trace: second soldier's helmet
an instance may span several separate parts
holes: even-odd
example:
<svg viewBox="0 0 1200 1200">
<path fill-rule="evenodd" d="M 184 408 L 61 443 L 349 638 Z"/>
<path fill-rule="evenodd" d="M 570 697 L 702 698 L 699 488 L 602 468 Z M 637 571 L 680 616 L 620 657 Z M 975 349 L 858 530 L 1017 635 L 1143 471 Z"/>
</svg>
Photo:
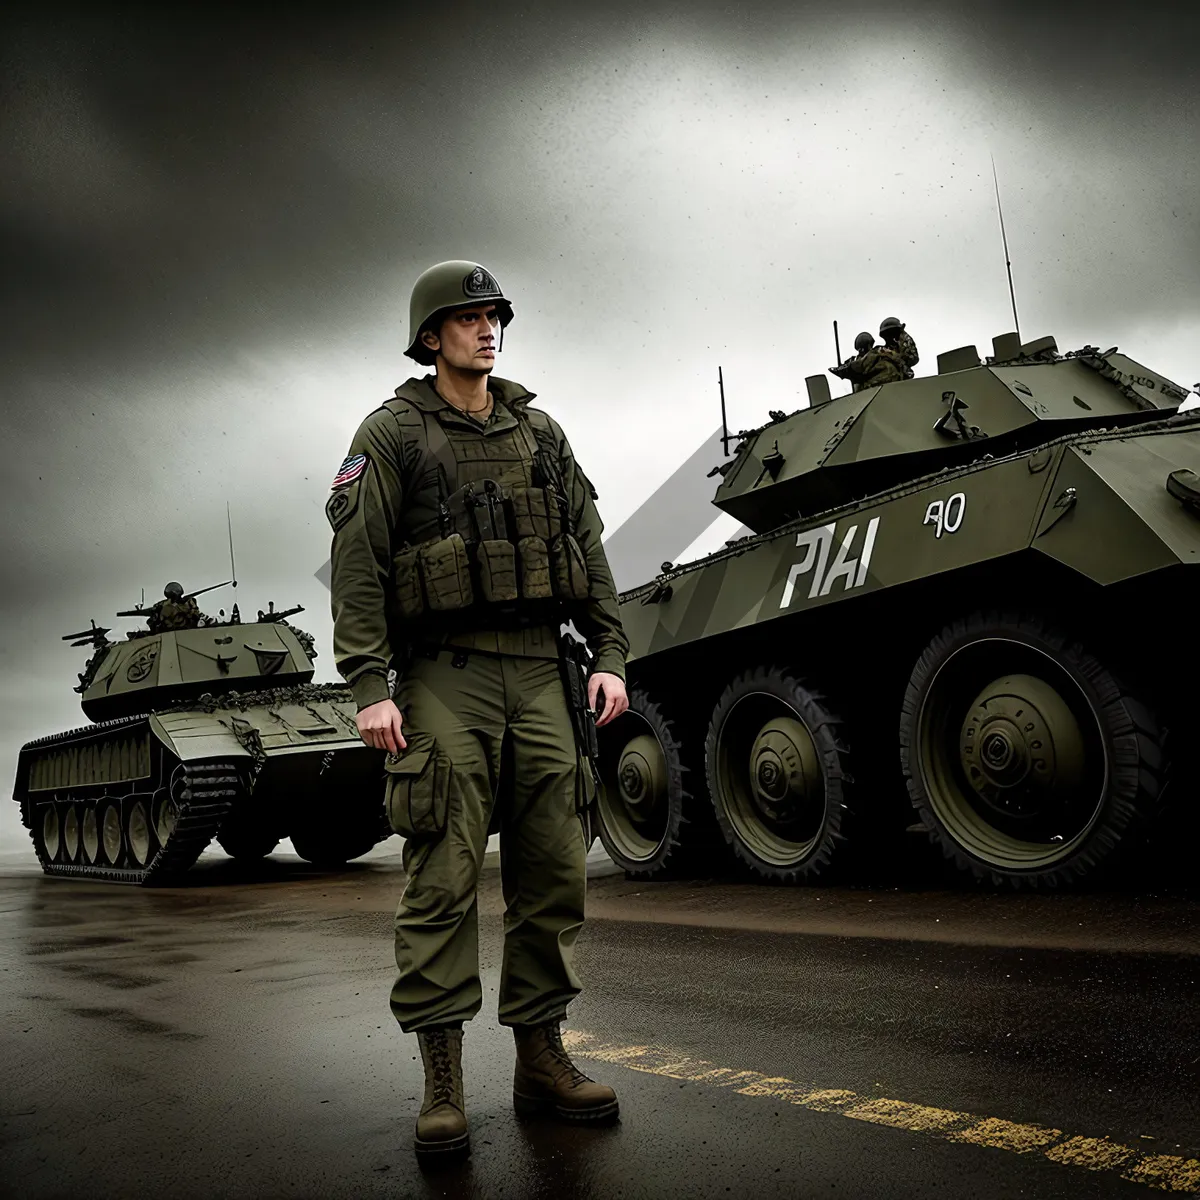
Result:
<svg viewBox="0 0 1200 1200">
<path fill-rule="evenodd" d="M 184 594 L 182 586 L 177 582 L 169 582 L 164 589 L 164 596 L 169 599 L 174 600 L 178 600 L 182 598 Z"/>
<path fill-rule="evenodd" d="M 856 336 L 854 344 L 855 350 L 861 353 L 873 347 L 875 343 L 875 337 L 868 332 L 865 331 Z"/>
<path fill-rule="evenodd" d="M 882 337 L 887 331 L 892 330 L 903 331 L 905 327 L 903 323 L 895 316 L 884 318 L 880 326 L 879 332 Z"/>
<path fill-rule="evenodd" d="M 495 303 L 502 330 L 512 320 L 513 312 L 511 303 L 504 295 L 493 275 L 479 264 L 465 260 L 451 260 L 436 264 L 423 272 L 414 285 L 410 299 L 409 344 L 404 353 L 422 365 L 431 366 L 437 356 L 420 341 L 421 332 L 432 326 L 444 312 L 476 304 Z"/>
</svg>

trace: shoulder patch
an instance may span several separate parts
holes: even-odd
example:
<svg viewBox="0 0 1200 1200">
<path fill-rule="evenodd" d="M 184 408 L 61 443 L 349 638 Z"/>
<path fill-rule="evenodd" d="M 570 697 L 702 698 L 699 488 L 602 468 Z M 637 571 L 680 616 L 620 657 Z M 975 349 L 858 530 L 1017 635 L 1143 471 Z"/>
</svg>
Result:
<svg viewBox="0 0 1200 1200">
<path fill-rule="evenodd" d="M 346 486 L 359 478 L 367 466 L 367 456 L 363 454 L 351 454 L 343 461 L 331 485 L 331 490 Z"/>
<path fill-rule="evenodd" d="M 349 454 L 339 468 L 331 486 L 331 493 L 325 505 L 326 516 L 335 533 L 347 523 L 358 508 L 360 488 L 363 474 L 369 464 L 369 458 L 365 453 Z"/>
<path fill-rule="evenodd" d="M 360 481 L 356 479 L 354 483 L 334 490 L 325 506 L 325 512 L 334 533 L 338 532 L 350 519 L 358 509 Z"/>
</svg>

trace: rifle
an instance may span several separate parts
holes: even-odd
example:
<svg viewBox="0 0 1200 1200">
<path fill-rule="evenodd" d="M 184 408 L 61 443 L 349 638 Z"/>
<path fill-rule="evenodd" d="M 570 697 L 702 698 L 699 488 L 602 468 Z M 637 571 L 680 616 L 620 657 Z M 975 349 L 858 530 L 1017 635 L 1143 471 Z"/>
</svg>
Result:
<svg viewBox="0 0 1200 1200">
<path fill-rule="evenodd" d="M 588 707 L 588 682 L 590 654 L 584 642 L 565 630 L 559 637 L 560 660 L 569 712 L 577 748 L 587 764 L 595 794 L 599 794 L 601 784 L 599 772 L 599 748 L 594 709 Z M 590 844 L 593 837 L 590 805 L 579 812 L 585 824 L 585 836 Z"/>
</svg>

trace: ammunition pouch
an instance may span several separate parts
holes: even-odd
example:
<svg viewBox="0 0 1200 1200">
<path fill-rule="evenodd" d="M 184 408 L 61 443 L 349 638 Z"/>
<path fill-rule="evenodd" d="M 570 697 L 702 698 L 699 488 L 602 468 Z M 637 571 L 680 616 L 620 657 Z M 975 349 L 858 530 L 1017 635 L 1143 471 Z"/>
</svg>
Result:
<svg viewBox="0 0 1200 1200">
<path fill-rule="evenodd" d="M 479 542 L 475 549 L 475 558 L 478 569 L 481 596 L 485 603 L 505 603 L 517 600 L 519 595 L 516 549 L 508 540 L 488 539 Z"/>
<path fill-rule="evenodd" d="M 516 548 L 520 569 L 522 597 L 529 600 L 548 600 L 554 597 L 551 577 L 550 562 L 547 544 L 541 537 L 525 536 L 518 541 Z"/>
<path fill-rule="evenodd" d="M 488 479 L 459 489 L 441 505 L 442 534 L 403 548 L 393 558 L 394 602 L 401 618 L 410 622 L 428 614 L 458 613 L 469 609 L 481 619 L 489 619 L 498 607 L 540 602 L 541 619 L 546 619 L 545 601 L 584 601 L 590 592 L 586 560 L 576 538 L 564 526 L 557 492 L 547 488 L 504 488 Z"/>
<path fill-rule="evenodd" d="M 385 805 L 390 825 L 396 833 L 408 839 L 436 839 L 444 833 L 448 819 L 451 796 L 455 786 L 453 764 L 431 734 L 405 731 L 407 748 L 397 754 L 388 754 L 385 760 L 386 784 Z"/>
<path fill-rule="evenodd" d="M 561 600 L 582 600 L 588 597 L 588 578 L 586 561 L 578 542 L 571 533 L 561 533 L 550 541 L 548 548 L 554 593 Z"/>
<path fill-rule="evenodd" d="M 429 608 L 436 612 L 453 611 L 471 606 L 475 600 L 467 545 L 460 534 L 452 533 L 447 537 L 423 544 L 417 550 L 417 561 Z"/>
</svg>

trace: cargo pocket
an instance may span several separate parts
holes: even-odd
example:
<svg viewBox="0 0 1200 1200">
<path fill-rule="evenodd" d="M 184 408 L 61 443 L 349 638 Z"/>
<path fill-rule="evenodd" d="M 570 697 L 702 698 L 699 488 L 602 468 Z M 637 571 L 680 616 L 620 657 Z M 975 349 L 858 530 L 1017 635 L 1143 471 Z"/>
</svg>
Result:
<svg viewBox="0 0 1200 1200">
<path fill-rule="evenodd" d="M 453 768 L 448 756 L 441 752 L 433 735 L 413 732 L 406 734 L 407 749 L 397 754 L 387 754 L 385 761 L 386 782 L 385 805 L 390 824 L 395 832 L 405 838 L 437 838 L 443 834 L 447 824 Z"/>
<path fill-rule="evenodd" d="M 549 556 L 555 593 L 562 600 L 582 600 L 588 597 L 588 579 L 586 565 L 582 551 L 576 539 L 568 532 L 554 538 L 549 545 Z"/>
<path fill-rule="evenodd" d="M 435 611 L 451 611 L 470 607 L 474 602 L 467 548 L 461 534 L 455 533 L 447 537 L 418 548 L 420 574 L 429 608 Z"/>
<path fill-rule="evenodd" d="M 554 594 L 551 582 L 550 563 L 546 542 L 542 538 L 532 536 L 521 538 L 516 547 L 520 565 L 520 598 L 531 600 L 552 598 Z"/>
<path fill-rule="evenodd" d="M 394 593 L 400 613 L 404 617 L 410 619 L 419 617 L 426 609 L 418 564 L 418 550 L 414 548 L 405 550 L 394 556 L 393 567 Z"/>
<path fill-rule="evenodd" d="M 479 570 L 480 588 L 484 601 L 494 603 L 515 601 L 518 597 L 516 557 L 513 545 L 506 540 L 488 539 L 479 543 L 475 554 Z"/>
</svg>

